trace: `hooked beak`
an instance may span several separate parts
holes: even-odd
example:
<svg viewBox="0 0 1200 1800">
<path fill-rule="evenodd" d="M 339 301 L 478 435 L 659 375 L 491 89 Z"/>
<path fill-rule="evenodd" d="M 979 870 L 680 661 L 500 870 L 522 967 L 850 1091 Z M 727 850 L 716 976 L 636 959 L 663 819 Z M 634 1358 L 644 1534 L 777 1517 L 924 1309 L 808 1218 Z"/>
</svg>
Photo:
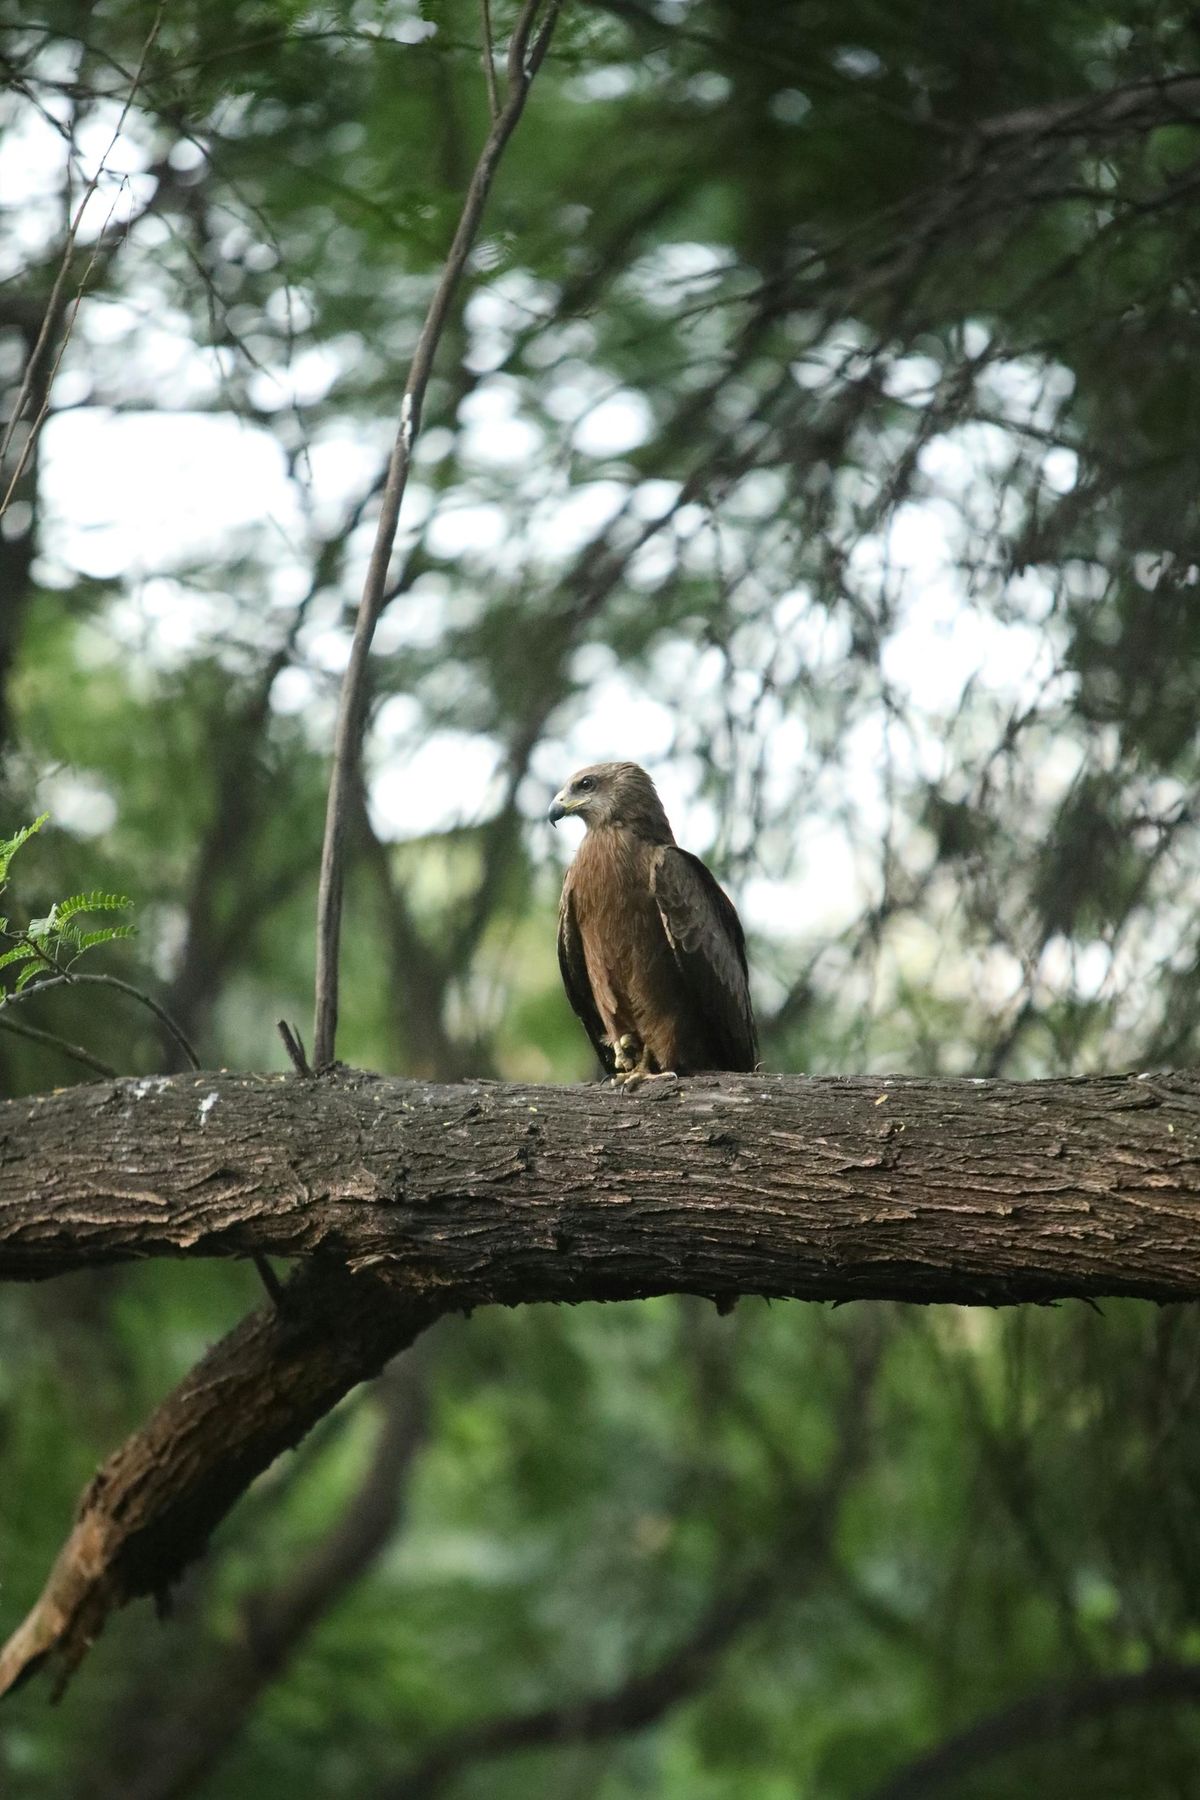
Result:
<svg viewBox="0 0 1200 1800">
<path fill-rule="evenodd" d="M 548 813 L 549 822 L 555 827 L 558 821 L 567 814 L 568 809 L 563 803 L 560 795 L 556 795 L 550 806 Z"/>
</svg>

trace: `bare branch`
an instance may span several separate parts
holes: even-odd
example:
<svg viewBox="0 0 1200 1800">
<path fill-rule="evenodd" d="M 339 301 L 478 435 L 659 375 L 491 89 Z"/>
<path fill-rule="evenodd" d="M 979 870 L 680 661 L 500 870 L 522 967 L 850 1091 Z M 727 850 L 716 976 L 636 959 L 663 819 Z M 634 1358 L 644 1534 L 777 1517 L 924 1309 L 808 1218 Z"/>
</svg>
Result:
<svg viewBox="0 0 1200 1800">
<path fill-rule="evenodd" d="M 120 138 L 141 82 L 142 76 L 165 12 L 166 0 L 160 0 L 143 47 L 125 102 L 106 150 L 101 157 L 68 226 L 60 265 L 47 303 L 40 330 L 6 428 L 0 442 L 0 465 L 6 458 L 27 400 L 37 369 L 61 317 L 63 292 L 71 267 L 75 244 L 85 211 L 97 189 L 111 152 Z M 6 511 L 27 463 L 48 405 L 48 389 L 61 360 L 103 238 L 101 233 L 83 275 L 46 387 L 47 393 L 31 425 L 0 506 L 0 514 Z"/>
<path fill-rule="evenodd" d="M 93 984 L 107 986 L 128 995 L 155 1015 L 184 1054 L 192 1070 L 199 1070 L 201 1065 L 194 1049 L 184 1033 L 165 1008 L 149 994 L 136 986 L 110 974 L 94 972 L 76 973 L 65 969 L 56 974 L 32 983 L 20 992 L 6 994 L 4 1002 L 5 1009 L 61 985 Z"/>
<path fill-rule="evenodd" d="M 366 717 L 366 677 L 371 641 L 386 600 L 388 571 L 413 451 L 435 355 L 483 213 L 501 155 L 520 118 L 532 79 L 545 53 L 562 0 L 549 0 L 543 25 L 530 51 L 529 40 L 543 0 L 525 0 L 512 35 L 508 57 L 509 85 L 505 102 L 492 126 L 471 179 L 455 235 L 420 333 L 401 403 L 399 424 L 383 493 L 380 516 L 341 692 L 325 826 L 318 901 L 314 1065 L 319 1069 L 332 1063 L 335 1048 L 338 1004 L 338 965 L 345 845 Z"/>
<path fill-rule="evenodd" d="M 118 1078 L 118 1071 L 95 1056 L 89 1051 L 57 1035 L 26 1024 L 10 1017 L 5 1009 L 0 1011 L 0 1028 L 27 1039 L 57 1049 L 70 1058 L 104 1077 Z"/>
<path fill-rule="evenodd" d="M 403 1778 L 382 1790 L 378 1800 L 433 1800 L 463 1768 L 489 1758 L 535 1748 L 597 1742 L 643 1730 L 704 1688 L 730 1645 L 783 1597 L 794 1602 L 825 1570 L 837 1526 L 840 1505 L 862 1463 L 868 1440 L 869 1397 L 882 1348 L 879 1332 L 868 1330 L 856 1354 L 848 1398 L 838 1410 L 842 1430 L 826 1476 L 813 1490 L 789 1495 L 790 1527 L 761 1564 L 713 1599 L 689 1635 L 655 1663 L 603 1693 L 528 1712 L 474 1722 L 436 1742 Z"/>
<path fill-rule="evenodd" d="M 979 137 L 989 142 L 1043 136 L 1087 136 L 1122 129 L 1151 129 L 1166 122 L 1200 124 L 1200 74 L 1182 73 L 1140 80 L 1078 98 L 1018 109 L 980 121 L 972 128 Z"/>
<path fill-rule="evenodd" d="M 297 1075 L 311 1079 L 312 1071 L 308 1064 L 303 1042 L 298 1029 L 282 1019 L 277 1022 L 277 1029 Z"/>
<path fill-rule="evenodd" d="M 970 1777 L 977 1769 L 1005 1755 L 1063 1738 L 1081 1724 L 1110 1720 L 1114 1712 L 1125 1708 L 1200 1704 L 1200 1664 L 1161 1662 L 1136 1672 L 1094 1676 L 1072 1683 L 1056 1684 L 988 1714 L 907 1763 L 872 1792 L 868 1800 L 919 1800 Z"/>
<path fill-rule="evenodd" d="M 495 72 L 495 57 L 490 0 L 481 0 L 482 30 L 483 41 L 482 60 L 488 96 L 490 117 L 494 124 L 499 114 L 500 105 Z"/>
</svg>

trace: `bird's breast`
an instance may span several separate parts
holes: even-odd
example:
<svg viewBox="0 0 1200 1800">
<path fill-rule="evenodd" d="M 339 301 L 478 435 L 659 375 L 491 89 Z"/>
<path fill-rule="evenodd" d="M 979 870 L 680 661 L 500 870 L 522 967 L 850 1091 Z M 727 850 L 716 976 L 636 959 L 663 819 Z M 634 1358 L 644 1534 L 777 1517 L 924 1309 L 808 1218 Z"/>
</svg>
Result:
<svg viewBox="0 0 1200 1800">
<path fill-rule="evenodd" d="M 676 981 L 674 965 L 650 882 L 653 847 L 616 832 L 591 832 L 579 850 L 572 875 L 573 899 L 589 981 L 606 1030 L 615 1037 L 629 1031 L 644 1039 L 651 1014 L 669 1003 Z"/>
</svg>

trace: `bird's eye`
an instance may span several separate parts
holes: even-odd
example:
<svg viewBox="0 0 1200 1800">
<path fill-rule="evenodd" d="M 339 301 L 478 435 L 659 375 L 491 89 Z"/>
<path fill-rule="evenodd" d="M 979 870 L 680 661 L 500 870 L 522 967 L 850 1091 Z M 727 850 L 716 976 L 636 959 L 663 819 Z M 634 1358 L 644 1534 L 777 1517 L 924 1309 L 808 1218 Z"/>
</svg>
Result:
<svg viewBox="0 0 1200 1800">
<path fill-rule="evenodd" d="M 577 791 L 584 792 L 590 791 L 594 789 L 596 784 L 595 778 L 588 776 L 584 776 L 577 781 L 576 785 Z"/>
</svg>

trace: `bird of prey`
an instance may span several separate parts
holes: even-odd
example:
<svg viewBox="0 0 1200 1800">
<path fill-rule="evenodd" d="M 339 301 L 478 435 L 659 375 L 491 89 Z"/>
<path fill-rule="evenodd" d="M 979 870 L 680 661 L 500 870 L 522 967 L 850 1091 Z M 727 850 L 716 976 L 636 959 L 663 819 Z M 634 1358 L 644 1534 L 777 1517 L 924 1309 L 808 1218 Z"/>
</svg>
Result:
<svg viewBox="0 0 1200 1800">
<path fill-rule="evenodd" d="M 651 778 L 630 761 L 596 764 L 579 770 L 552 800 L 549 821 L 578 816 L 587 832 L 565 879 L 559 912 L 558 956 L 566 992 L 608 1074 L 628 1089 L 655 1077 L 672 1078 L 704 1070 L 753 1070 L 757 1053 L 743 932 L 735 907 L 701 860 L 678 846 Z"/>
</svg>

